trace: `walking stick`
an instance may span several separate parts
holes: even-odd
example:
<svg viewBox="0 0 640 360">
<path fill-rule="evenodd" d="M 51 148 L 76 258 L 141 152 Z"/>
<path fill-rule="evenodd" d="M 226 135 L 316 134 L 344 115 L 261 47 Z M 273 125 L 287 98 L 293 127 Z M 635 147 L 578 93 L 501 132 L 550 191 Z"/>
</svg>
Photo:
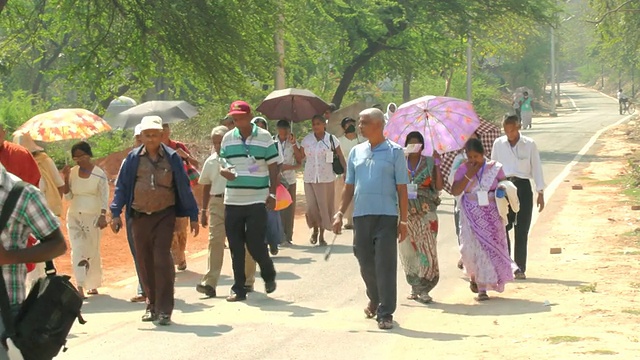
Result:
<svg viewBox="0 0 640 360">
<path fill-rule="evenodd" d="M 331 244 L 330 244 L 325 252 L 324 259 L 326 262 L 330 258 L 331 252 L 337 238 L 338 234 L 334 234 Z"/>
</svg>

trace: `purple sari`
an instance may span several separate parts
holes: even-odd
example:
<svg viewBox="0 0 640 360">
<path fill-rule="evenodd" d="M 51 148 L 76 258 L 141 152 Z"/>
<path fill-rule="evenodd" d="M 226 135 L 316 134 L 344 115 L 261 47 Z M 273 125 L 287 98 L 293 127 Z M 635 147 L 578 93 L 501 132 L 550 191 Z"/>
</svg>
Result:
<svg viewBox="0 0 640 360">
<path fill-rule="evenodd" d="M 505 178 L 501 163 L 487 160 L 484 166 L 465 190 L 462 196 L 460 205 L 461 213 L 460 221 L 461 229 L 460 236 L 461 242 L 460 249 L 463 263 L 468 276 L 478 284 L 479 289 L 492 290 L 502 292 L 506 282 L 513 280 L 517 265 L 512 261 L 508 251 L 507 239 L 505 227 L 499 214 L 495 199 L 495 191 L 499 181 Z M 489 191 L 489 206 L 479 206 L 477 193 L 480 191 Z M 462 180 L 467 172 L 467 167 L 464 163 L 457 171 L 455 177 L 456 181 Z"/>
</svg>

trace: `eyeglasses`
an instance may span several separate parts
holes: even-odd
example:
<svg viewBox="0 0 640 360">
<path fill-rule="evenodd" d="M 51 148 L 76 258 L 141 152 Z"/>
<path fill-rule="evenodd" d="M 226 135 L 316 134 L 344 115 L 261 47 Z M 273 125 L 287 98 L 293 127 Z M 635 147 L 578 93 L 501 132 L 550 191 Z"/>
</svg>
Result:
<svg viewBox="0 0 640 360">
<path fill-rule="evenodd" d="M 88 154 L 84 154 L 79 156 L 74 156 L 73 155 L 72 160 L 77 161 L 81 159 L 89 157 L 89 155 Z"/>
</svg>

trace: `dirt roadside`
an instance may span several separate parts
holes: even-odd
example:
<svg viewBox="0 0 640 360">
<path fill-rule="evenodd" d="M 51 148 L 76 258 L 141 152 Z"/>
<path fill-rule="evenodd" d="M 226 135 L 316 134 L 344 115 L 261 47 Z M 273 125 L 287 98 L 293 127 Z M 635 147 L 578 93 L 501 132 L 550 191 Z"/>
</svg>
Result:
<svg viewBox="0 0 640 360">
<path fill-rule="evenodd" d="M 518 303 L 505 303 L 505 308 L 497 314 L 492 324 L 487 325 L 486 333 L 493 341 L 477 340 L 482 349 L 480 358 L 558 359 L 595 358 L 605 355 L 613 355 L 617 358 L 634 359 L 640 358 L 640 213 L 631 206 L 640 205 L 640 187 L 630 185 L 630 162 L 640 163 L 640 123 L 632 122 L 614 128 L 603 135 L 558 189 L 539 219 L 530 237 L 529 280 L 509 284 L 508 298 L 532 301 L 518 309 Z M 550 254 L 550 248 L 561 248 L 561 254 Z M 579 184 L 583 189 L 573 189 Z"/>
</svg>

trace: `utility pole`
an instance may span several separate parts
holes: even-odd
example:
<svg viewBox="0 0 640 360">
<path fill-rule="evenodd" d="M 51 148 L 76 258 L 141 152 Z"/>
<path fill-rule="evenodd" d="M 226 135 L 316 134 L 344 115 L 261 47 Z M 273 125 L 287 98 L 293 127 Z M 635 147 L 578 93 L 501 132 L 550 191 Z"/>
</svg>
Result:
<svg viewBox="0 0 640 360">
<path fill-rule="evenodd" d="M 467 42 L 467 97 L 468 102 L 472 102 L 472 45 L 473 41 L 470 33 L 468 33 Z"/>
<path fill-rule="evenodd" d="M 285 88 L 285 63 L 284 65 L 285 57 L 284 32 L 284 12 L 283 3 L 281 2 L 279 7 L 278 20 L 274 37 L 275 50 L 277 55 L 277 62 L 274 79 L 274 90 L 279 90 Z"/>
<path fill-rule="evenodd" d="M 555 84 L 555 31 L 552 25 L 551 30 L 551 87 L 550 85 L 551 91 L 551 107 L 550 116 L 554 117 L 557 116 L 556 107 L 556 96 L 555 91 L 556 93 Z"/>
</svg>

